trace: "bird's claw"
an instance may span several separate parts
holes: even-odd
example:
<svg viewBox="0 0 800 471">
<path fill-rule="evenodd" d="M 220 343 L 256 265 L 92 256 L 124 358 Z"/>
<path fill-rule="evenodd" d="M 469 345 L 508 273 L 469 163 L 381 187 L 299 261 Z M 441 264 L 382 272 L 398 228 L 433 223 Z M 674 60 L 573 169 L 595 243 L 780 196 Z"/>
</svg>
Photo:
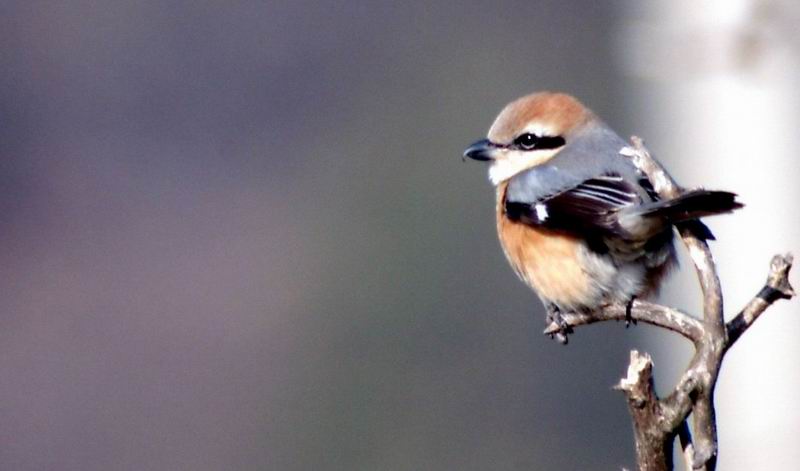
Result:
<svg viewBox="0 0 800 471">
<path fill-rule="evenodd" d="M 568 335 L 574 332 L 571 326 L 567 323 L 558 307 L 550 305 L 547 309 L 546 321 L 548 325 L 544 331 L 544 333 L 564 345 L 568 344 Z"/>
<path fill-rule="evenodd" d="M 637 296 L 633 296 L 626 305 L 625 326 L 626 330 L 631 324 L 636 325 L 637 323 L 636 319 L 633 318 L 632 315 L 633 304 Z"/>
</svg>

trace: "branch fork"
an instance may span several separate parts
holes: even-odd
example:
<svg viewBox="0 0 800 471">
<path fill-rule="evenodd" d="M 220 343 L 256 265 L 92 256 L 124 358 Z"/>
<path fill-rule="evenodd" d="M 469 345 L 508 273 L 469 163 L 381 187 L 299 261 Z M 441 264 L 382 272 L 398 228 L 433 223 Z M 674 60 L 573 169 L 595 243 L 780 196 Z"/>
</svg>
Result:
<svg viewBox="0 0 800 471">
<path fill-rule="evenodd" d="M 658 399 L 653 386 L 652 361 L 648 354 L 632 350 L 627 374 L 614 388 L 624 393 L 627 399 L 635 433 L 637 461 L 640 471 L 664 471 L 672 469 L 672 449 L 675 437 L 679 438 L 688 469 L 711 471 L 715 469 L 718 448 L 713 394 L 724 355 L 769 306 L 781 299 L 791 299 L 796 294 L 788 279 L 793 261 L 792 254 L 776 255 L 772 258 L 766 282 L 762 288 L 732 320 L 724 322 L 721 287 L 712 255 L 707 244 L 687 229 L 678 229 L 693 262 L 703 294 L 703 313 L 702 320 L 672 308 L 636 299 L 630 306 L 611 305 L 591 313 L 562 313 L 563 323 L 572 328 L 602 321 L 631 319 L 648 323 L 677 333 L 694 343 L 695 353 L 670 395 Z M 624 147 L 619 153 L 632 159 L 635 166 L 647 176 L 657 193 L 664 199 L 677 197 L 684 191 L 646 149 L 641 139 L 633 136 L 631 147 Z M 546 335 L 565 327 L 552 324 L 545 329 Z M 692 427 L 687 421 L 691 413 Z"/>
</svg>

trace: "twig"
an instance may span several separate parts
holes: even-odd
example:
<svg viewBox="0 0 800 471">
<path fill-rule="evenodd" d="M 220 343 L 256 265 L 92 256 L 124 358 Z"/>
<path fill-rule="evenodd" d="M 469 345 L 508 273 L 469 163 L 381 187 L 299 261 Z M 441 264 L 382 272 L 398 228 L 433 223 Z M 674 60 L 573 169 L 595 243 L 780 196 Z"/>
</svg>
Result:
<svg viewBox="0 0 800 471">
<path fill-rule="evenodd" d="M 791 254 L 775 255 L 771 261 L 769 274 L 765 285 L 761 290 L 742 310 L 737 316 L 727 323 L 726 327 L 728 339 L 727 349 L 731 347 L 738 339 L 772 303 L 780 299 L 790 299 L 795 296 L 795 292 L 788 279 L 788 274 L 792 266 L 793 258 Z"/>
<path fill-rule="evenodd" d="M 661 413 L 659 402 L 654 391 L 654 384 L 652 374 L 652 359 L 647 353 L 641 354 L 634 349 L 630 354 L 630 362 L 626 377 L 621 379 L 615 389 L 622 391 L 627 397 L 629 410 L 634 422 L 636 453 L 640 471 L 665 471 L 670 469 L 671 453 L 671 444 L 665 434 L 660 433 L 649 425 L 657 422 Z"/>
<path fill-rule="evenodd" d="M 705 332 L 701 322 L 689 315 L 675 309 L 641 300 L 634 300 L 629 312 L 631 319 L 664 328 L 679 334 L 693 342 L 699 341 Z M 589 313 L 582 313 L 572 312 L 562 313 L 562 318 L 569 326 L 573 327 L 611 320 L 626 320 L 628 313 L 627 306 L 616 304 L 607 306 L 600 311 Z M 559 331 L 562 327 L 555 323 L 551 323 L 543 332 L 548 335 Z"/>
</svg>

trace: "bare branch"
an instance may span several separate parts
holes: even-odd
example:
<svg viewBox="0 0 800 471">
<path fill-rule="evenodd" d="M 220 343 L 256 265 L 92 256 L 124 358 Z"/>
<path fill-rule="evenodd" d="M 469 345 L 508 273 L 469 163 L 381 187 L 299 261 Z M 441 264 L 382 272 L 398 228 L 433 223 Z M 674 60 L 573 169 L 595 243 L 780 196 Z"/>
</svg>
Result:
<svg viewBox="0 0 800 471">
<path fill-rule="evenodd" d="M 636 438 L 636 453 L 640 471 L 665 471 L 670 468 L 671 454 L 671 441 L 666 435 L 653 430 L 650 425 L 656 422 L 661 413 L 658 399 L 655 394 L 652 373 L 652 359 L 647 353 L 641 354 L 635 350 L 630 352 L 630 362 L 626 377 L 621 379 L 615 389 L 622 391 L 627 396 L 630 413 L 633 419 Z"/>
<path fill-rule="evenodd" d="M 675 309 L 641 300 L 636 300 L 631 304 L 630 315 L 631 319 L 664 328 L 677 333 L 694 342 L 700 341 L 705 331 L 701 322 L 689 315 Z M 626 320 L 628 313 L 627 305 L 615 304 L 607 306 L 600 310 L 590 313 L 582 313 L 574 312 L 562 313 L 562 318 L 568 326 L 573 327 L 611 320 Z M 557 332 L 564 327 L 552 322 L 544 331 L 544 334 L 549 335 Z"/>
<path fill-rule="evenodd" d="M 727 323 L 726 327 L 728 339 L 727 348 L 731 347 L 739 338 L 771 304 L 780 299 L 790 299 L 795 296 L 795 292 L 788 279 L 788 274 L 792 266 L 793 258 L 791 254 L 775 255 L 770 263 L 770 270 L 767 281 L 761 290 L 742 310 L 737 316 Z"/>
<path fill-rule="evenodd" d="M 701 376 L 703 373 L 699 369 L 699 362 L 692 361 L 674 389 L 666 398 L 662 399 L 662 407 L 661 428 L 666 431 L 675 430 L 678 426 L 685 421 L 691 411 L 694 400 L 692 396 L 702 382 Z"/>
<path fill-rule="evenodd" d="M 636 136 L 632 136 L 631 141 L 634 147 L 626 147 L 620 150 L 620 154 L 631 158 L 635 166 L 647 176 L 657 194 L 666 199 L 675 198 L 681 194 L 683 190 L 675 181 L 667 171 L 651 156 L 642 139 Z"/>
</svg>

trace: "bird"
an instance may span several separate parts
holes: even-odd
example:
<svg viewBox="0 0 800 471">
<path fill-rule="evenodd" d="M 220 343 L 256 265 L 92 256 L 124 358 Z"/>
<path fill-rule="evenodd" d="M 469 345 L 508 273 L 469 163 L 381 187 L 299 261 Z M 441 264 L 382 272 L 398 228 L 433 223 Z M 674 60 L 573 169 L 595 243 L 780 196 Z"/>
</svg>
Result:
<svg viewBox="0 0 800 471">
<path fill-rule="evenodd" d="M 713 234 L 698 218 L 731 212 L 743 206 L 733 192 L 699 189 L 687 191 L 672 199 L 661 199 L 648 178 L 634 164 L 630 157 L 619 152 L 629 144 L 572 95 L 556 92 L 538 92 L 517 99 L 504 107 L 489 129 L 487 138 L 476 141 L 464 151 L 462 158 L 488 162 L 489 179 L 496 189 L 496 227 L 501 247 L 516 275 L 536 293 L 545 307 L 549 333 L 564 344 L 572 331 L 563 314 L 571 312 L 590 313 L 617 302 L 625 305 L 629 324 L 633 300 L 654 296 L 667 275 L 677 263 L 674 235 L 675 228 L 686 227 L 703 239 L 714 239 Z"/>
</svg>

